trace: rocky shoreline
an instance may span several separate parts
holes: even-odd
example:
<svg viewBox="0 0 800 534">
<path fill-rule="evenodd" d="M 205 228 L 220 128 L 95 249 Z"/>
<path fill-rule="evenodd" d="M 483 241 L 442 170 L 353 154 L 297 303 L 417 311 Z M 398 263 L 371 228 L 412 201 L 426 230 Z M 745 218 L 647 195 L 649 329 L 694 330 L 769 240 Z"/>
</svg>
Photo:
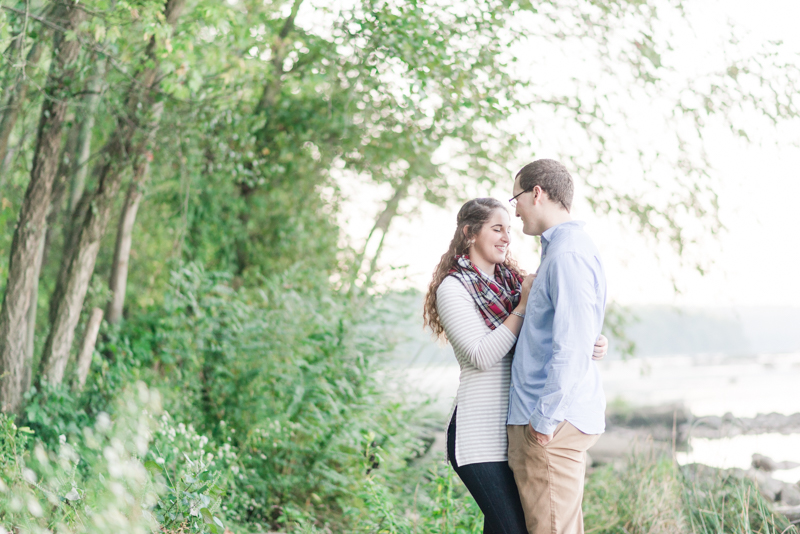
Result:
<svg viewBox="0 0 800 534">
<path fill-rule="evenodd" d="M 684 474 L 689 482 L 693 482 L 711 479 L 720 479 L 733 478 L 737 480 L 747 479 L 753 481 L 761 494 L 772 506 L 774 512 L 783 514 L 794 524 L 800 524 L 800 483 L 792 484 L 774 479 L 771 475 L 771 471 L 766 471 L 756 466 L 766 457 L 756 454 L 753 460 L 753 466 L 747 470 L 738 468 L 724 469 L 713 468 L 702 464 L 689 464 L 681 467 Z"/>
<path fill-rule="evenodd" d="M 752 418 L 739 418 L 729 414 L 722 416 L 695 417 L 683 404 L 619 411 L 610 410 L 607 415 L 607 429 L 596 445 L 589 451 L 591 467 L 595 467 L 607 464 L 622 465 L 632 453 L 646 449 L 666 454 L 689 450 L 691 438 L 722 439 L 748 434 L 753 435 L 771 433 L 789 434 L 800 433 L 800 414 L 786 415 L 774 413 L 758 415 Z M 800 481 L 793 484 L 772 478 L 773 471 L 800 467 L 800 463 L 774 460 L 761 454 L 753 454 L 751 466 L 747 469 L 736 468 L 720 469 L 700 464 L 689 464 L 681 467 L 688 481 L 694 482 L 711 479 L 725 479 L 731 477 L 738 480 L 748 479 L 754 482 L 762 496 L 771 504 L 774 512 L 784 514 L 793 524 L 800 524 Z"/>
<path fill-rule="evenodd" d="M 716 439 L 727 438 L 743 435 L 753 435 L 769 433 L 791 434 L 800 433 L 800 413 L 785 415 L 777 413 L 759 414 L 751 418 L 734 417 L 730 412 L 722 416 L 695 417 L 682 403 L 668 405 L 621 411 L 609 411 L 606 418 L 608 428 L 622 427 L 627 428 L 646 428 L 652 431 L 654 439 L 671 439 L 674 430 L 677 442 L 684 443 L 690 437 Z"/>
</svg>

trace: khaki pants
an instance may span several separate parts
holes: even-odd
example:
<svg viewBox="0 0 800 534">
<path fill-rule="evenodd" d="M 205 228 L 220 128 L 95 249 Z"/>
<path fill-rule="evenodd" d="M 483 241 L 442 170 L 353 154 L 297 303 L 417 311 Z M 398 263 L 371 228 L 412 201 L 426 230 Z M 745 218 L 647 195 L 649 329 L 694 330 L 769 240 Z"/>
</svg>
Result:
<svg viewBox="0 0 800 534">
<path fill-rule="evenodd" d="M 509 425 L 507 429 L 509 444 L 508 460 L 518 486 L 527 528 L 529 534 L 583 534 L 584 528 L 581 506 L 586 465 L 586 451 L 599 440 L 599 435 L 585 435 L 567 421 L 562 421 L 555 430 L 553 438 L 545 447 L 538 443 L 528 425 Z"/>
</svg>

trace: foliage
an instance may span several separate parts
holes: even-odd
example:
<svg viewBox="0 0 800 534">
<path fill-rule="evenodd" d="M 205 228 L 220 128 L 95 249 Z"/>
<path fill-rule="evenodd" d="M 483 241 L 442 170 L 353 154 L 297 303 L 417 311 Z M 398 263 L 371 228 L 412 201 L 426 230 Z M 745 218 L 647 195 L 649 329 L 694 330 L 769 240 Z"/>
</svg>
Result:
<svg viewBox="0 0 800 534">
<path fill-rule="evenodd" d="M 236 455 L 228 442 L 219 447 L 207 437 L 196 433 L 193 426 L 175 422 L 167 413 L 163 413 L 147 453 L 144 465 L 163 484 L 165 491 L 153 509 L 153 513 L 160 527 L 168 531 L 177 530 L 184 532 L 222 532 L 224 526 L 220 516 L 220 506 L 230 474 L 229 467 L 237 461 Z"/>
<path fill-rule="evenodd" d="M 152 532 L 163 528 L 186 532 L 221 534 L 225 528 L 219 514 L 220 497 L 224 492 L 224 469 L 236 459 L 229 446 L 213 450 L 207 437 L 197 435 L 191 427 L 176 423 L 165 413 L 161 414 L 161 398 L 157 391 L 137 382 L 133 387 L 127 387 L 112 404 L 113 414 L 102 412 L 79 429 L 76 423 L 87 421 L 85 413 L 69 425 L 70 434 L 58 436 L 55 442 L 44 442 L 28 427 L 18 427 L 4 415 L 0 416 L 2 435 L 0 439 L 0 490 L 4 495 L 0 500 L 0 525 L 39 532 L 46 528 L 54 532 L 107 532 L 111 530 L 126 533 Z"/>
<path fill-rule="evenodd" d="M 671 459 L 646 450 L 631 456 L 624 468 L 618 469 L 607 465 L 592 475 L 586 487 L 584 501 L 584 513 L 587 532 L 610 533 L 671 533 L 688 532 L 688 523 L 684 510 L 682 477 Z"/>
<path fill-rule="evenodd" d="M 100 532 L 142 533 L 153 530 L 157 525 L 148 510 L 157 501 L 159 488 L 152 480 L 139 459 L 146 452 L 153 421 L 152 414 L 159 409 L 159 397 L 141 384 L 127 390 L 121 397 L 113 420 L 105 412 L 99 415 L 93 425 L 84 427 L 81 433 L 61 437 L 56 451 L 49 450 L 38 441 L 30 451 L 26 446 L 33 432 L 25 427 L 18 428 L 5 415 L 1 416 L 4 466 L 0 490 L 4 494 L 0 502 L 0 521 L 5 527 L 31 532 Z"/>
<path fill-rule="evenodd" d="M 624 466 L 607 465 L 598 469 L 587 481 L 583 507 L 587 533 L 605 534 L 684 533 L 715 534 L 721 532 L 735 532 L 745 534 L 798 532 L 783 515 L 773 513 L 751 481 L 722 476 L 722 472 L 709 468 L 703 477 L 691 476 L 686 469 L 677 466 L 671 458 L 655 453 L 650 449 L 632 455 Z"/>
<path fill-rule="evenodd" d="M 101 348 L 107 357 L 95 360 L 92 376 L 99 379 L 106 361 L 124 362 L 161 393 L 170 414 L 180 414 L 181 423 L 163 421 L 148 454 L 148 467 L 161 466 L 173 501 L 158 510 L 179 520 L 178 506 L 197 499 L 190 494 L 208 482 L 209 510 L 219 509 L 224 516 L 240 524 L 271 525 L 325 516 L 330 521 L 349 522 L 343 510 L 361 506 L 356 495 L 366 475 L 364 450 L 368 446 L 383 447 L 386 469 L 403 470 L 407 459 L 417 456 L 424 444 L 418 438 L 421 421 L 401 399 L 389 396 L 378 377 L 379 359 L 387 347 L 381 340 L 381 314 L 371 302 L 335 294 L 325 287 L 325 281 L 308 273 L 297 287 L 289 275 L 263 279 L 260 289 L 233 289 L 230 274 L 207 272 L 193 264 L 176 271 L 162 305 L 110 332 Z M 315 280 L 319 284 L 312 292 L 304 288 Z M 92 401 L 103 397 L 84 395 L 83 402 Z"/>
<path fill-rule="evenodd" d="M 704 477 L 691 476 L 688 472 L 688 467 L 695 467 L 695 475 L 700 471 L 699 466 L 687 466 L 684 492 L 689 518 L 693 531 L 704 533 L 729 532 L 777 534 L 789 533 L 794 534 L 798 532 L 797 526 L 792 525 L 784 515 L 772 511 L 753 481 L 728 475 L 716 470 L 707 470 Z"/>
</svg>

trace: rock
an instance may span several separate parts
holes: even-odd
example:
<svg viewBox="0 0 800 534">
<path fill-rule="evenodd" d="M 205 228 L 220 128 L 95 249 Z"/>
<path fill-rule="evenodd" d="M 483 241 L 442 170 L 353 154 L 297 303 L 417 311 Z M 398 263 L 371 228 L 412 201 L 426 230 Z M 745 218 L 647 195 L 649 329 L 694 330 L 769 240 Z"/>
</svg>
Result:
<svg viewBox="0 0 800 534">
<path fill-rule="evenodd" d="M 747 471 L 743 469 L 739 468 L 731 468 L 727 470 L 727 474 L 732 477 L 737 479 L 738 480 L 743 480 L 747 475 Z"/>
<path fill-rule="evenodd" d="M 753 468 L 747 471 L 746 476 L 755 482 L 762 496 L 770 502 L 775 502 L 779 497 L 784 488 L 784 483 L 774 479 L 766 472 Z"/>
<path fill-rule="evenodd" d="M 789 506 L 800 506 L 800 488 L 794 485 L 785 484 L 783 488 L 780 493 L 779 500 L 782 505 Z"/>
<path fill-rule="evenodd" d="M 788 417 L 778 413 L 772 412 L 760 418 L 763 426 L 764 427 L 771 430 L 776 430 L 781 428 L 785 426 L 788 421 Z"/>
<path fill-rule="evenodd" d="M 780 470 L 793 469 L 800 466 L 800 463 L 787 461 L 778 462 L 768 457 L 755 453 L 752 457 L 752 466 L 763 471 L 770 472 Z"/>
<path fill-rule="evenodd" d="M 774 511 L 782 514 L 787 517 L 790 522 L 797 524 L 800 520 L 800 506 L 780 506 L 774 508 Z"/>
<path fill-rule="evenodd" d="M 647 453 L 671 453 L 671 443 L 653 440 L 649 429 L 635 429 L 616 427 L 612 427 L 602 434 L 596 444 L 591 447 L 590 452 L 594 466 L 617 463 L 618 460 L 627 460 L 634 452 Z"/>
<path fill-rule="evenodd" d="M 674 423 L 677 426 L 687 423 L 692 416 L 686 406 L 681 403 L 657 406 L 641 407 L 633 411 L 621 413 L 615 413 L 611 412 L 607 413 L 607 422 L 609 426 L 619 425 L 633 428 L 648 427 L 660 427 L 667 428 L 671 431 Z"/>
<path fill-rule="evenodd" d="M 705 465 L 703 464 L 694 463 L 680 466 L 686 481 L 692 485 L 702 486 L 706 481 L 712 481 L 725 476 L 726 473 L 722 470 Z"/>
<path fill-rule="evenodd" d="M 722 425 L 722 418 L 715 416 L 708 416 L 697 419 L 696 426 L 704 426 L 715 430 L 719 430 Z"/>
<path fill-rule="evenodd" d="M 731 412 L 727 412 L 722 416 L 722 421 L 726 423 L 733 423 L 738 421 L 738 420 Z"/>
<path fill-rule="evenodd" d="M 721 417 L 713 416 L 699 418 L 693 421 L 687 432 L 693 437 L 701 437 L 714 439 L 725 437 L 731 437 L 742 434 L 757 434 L 777 432 L 784 434 L 788 434 L 800 432 L 800 412 L 789 416 L 776 413 L 760 414 L 753 418 L 736 418 L 730 412 Z"/>
<path fill-rule="evenodd" d="M 776 462 L 770 458 L 757 453 L 752 455 L 752 466 L 757 469 L 767 472 L 771 472 L 777 470 L 777 462 Z"/>
</svg>

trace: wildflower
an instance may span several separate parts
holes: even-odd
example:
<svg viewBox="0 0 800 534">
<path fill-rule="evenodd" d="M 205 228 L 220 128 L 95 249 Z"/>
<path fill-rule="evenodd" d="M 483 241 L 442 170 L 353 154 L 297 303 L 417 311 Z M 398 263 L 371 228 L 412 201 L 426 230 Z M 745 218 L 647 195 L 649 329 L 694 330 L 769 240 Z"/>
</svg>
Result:
<svg viewBox="0 0 800 534">
<path fill-rule="evenodd" d="M 43 510 L 40 503 L 34 497 L 29 498 L 27 503 L 28 511 L 35 517 L 41 517 L 43 514 Z"/>
<path fill-rule="evenodd" d="M 36 475 L 31 469 L 26 468 L 24 469 L 23 470 L 23 479 L 31 484 L 35 484 L 37 480 L 37 476 Z"/>
<path fill-rule="evenodd" d="M 98 415 L 96 423 L 96 427 L 99 432 L 104 433 L 111 429 L 111 419 L 108 413 L 102 412 Z"/>
<path fill-rule="evenodd" d="M 22 508 L 23 504 L 22 500 L 18 497 L 14 496 L 11 500 L 9 504 L 9 509 L 13 512 L 19 512 Z"/>
</svg>

